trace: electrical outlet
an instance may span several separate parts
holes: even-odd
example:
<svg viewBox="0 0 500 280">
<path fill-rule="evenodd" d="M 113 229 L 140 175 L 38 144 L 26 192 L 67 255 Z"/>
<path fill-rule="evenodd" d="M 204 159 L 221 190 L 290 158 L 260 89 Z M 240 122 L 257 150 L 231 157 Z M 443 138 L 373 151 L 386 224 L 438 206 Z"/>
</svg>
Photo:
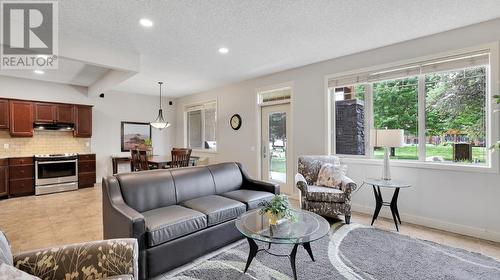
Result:
<svg viewBox="0 0 500 280">
<path fill-rule="evenodd" d="M 7 143 L 6 142 L 3 146 L 4 149 L 9 149 L 10 147 L 11 146 Z"/>
</svg>

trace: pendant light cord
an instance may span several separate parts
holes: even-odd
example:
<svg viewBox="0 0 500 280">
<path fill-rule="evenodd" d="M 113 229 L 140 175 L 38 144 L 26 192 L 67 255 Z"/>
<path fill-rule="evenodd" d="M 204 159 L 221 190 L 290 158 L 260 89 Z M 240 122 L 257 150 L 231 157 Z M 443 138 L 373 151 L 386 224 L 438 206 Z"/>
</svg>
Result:
<svg viewBox="0 0 500 280">
<path fill-rule="evenodd" d="M 161 100 L 162 94 L 162 86 L 163 82 L 158 82 L 160 86 L 160 109 L 162 109 L 162 98 Z"/>
</svg>

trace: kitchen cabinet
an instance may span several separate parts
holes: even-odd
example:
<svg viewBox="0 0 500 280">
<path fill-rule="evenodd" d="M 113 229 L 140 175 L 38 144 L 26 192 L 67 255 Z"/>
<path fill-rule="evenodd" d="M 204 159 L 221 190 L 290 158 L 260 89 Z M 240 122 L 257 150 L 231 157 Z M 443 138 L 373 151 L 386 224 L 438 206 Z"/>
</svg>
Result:
<svg viewBox="0 0 500 280">
<path fill-rule="evenodd" d="M 69 124 L 73 124 L 74 122 L 74 107 L 76 106 L 69 104 L 57 104 L 56 106 L 55 104 L 56 111 L 55 109 L 56 115 L 56 122 Z"/>
<path fill-rule="evenodd" d="M 79 105 L 75 105 L 75 127 L 74 136 L 77 137 L 90 138 L 92 135 L 92 106 Z"/>
<path fill-rule="evenodd" d="M 0 159 L 0 197 L 4 197 L 9 195 L 9 174 L 8 159 Z"/>
<path fill-rule="evenodd" d="M 56 114 L 56 109 L 55 105 L 48 103 L 35 103 L 34 105 L 35 117 L 35 122 L 40 123 L 51 123 L 55 122 Z"/>
<path fill-rule="evenodd" d="M 9 127 L 9 101 L 5 99 L 0 99 L 0 129 L 8 129 Z"/>
<path fill-rule="evenodd" d="M 81 188 L 93 187 L 96 182 L 96 161 L 95 154 L 79 154 L 78 157 L 78 187 Z"/>
<path fill-rule="evenodd" d="M 9 158 L 9 196 L 18 196 L 31 195 L 35 194 L 34 167 L 34 161 L 33 157 L 21 157 L 19 158 Z"/>
<path fill-rule="evenodd" d="M 9 100 L 9 111 L 10 123 L 9 127 L 11 136 L 20 137 L 33 137 L 33 106 L 32 102 L 13 100 Z"/>
</svg>

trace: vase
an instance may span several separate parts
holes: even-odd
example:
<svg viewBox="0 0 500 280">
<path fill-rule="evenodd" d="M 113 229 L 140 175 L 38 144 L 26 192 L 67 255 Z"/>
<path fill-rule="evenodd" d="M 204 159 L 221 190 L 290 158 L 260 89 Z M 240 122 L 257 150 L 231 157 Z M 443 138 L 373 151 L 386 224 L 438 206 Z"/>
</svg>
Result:
<svg viewBox="0 0 500 280">
<path fill-rule="evenodd" d="M 277 215 L 273 213 L 268 211 L 266 214 L 268 218 L 269 224 L 272 225 L 278 225 L 281 220 L 281 215 Z"/>
</svg>

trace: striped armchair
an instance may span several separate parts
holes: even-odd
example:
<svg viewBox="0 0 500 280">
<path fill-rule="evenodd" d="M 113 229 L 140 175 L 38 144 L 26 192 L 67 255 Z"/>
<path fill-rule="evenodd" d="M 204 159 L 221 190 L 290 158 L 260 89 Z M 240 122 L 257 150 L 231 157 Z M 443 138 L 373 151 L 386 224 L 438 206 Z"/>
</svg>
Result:
<svg viewBox="0 0 500 280">
<path fill-rule="evenodd" d="M 301 208 L 318 214 L 323 216 L 336 218 L 339 215 L 344 215 L 345 221 L 348 225 L 350 223 L 351 211 L 351 192 L 356 189 L 357 185 L 349 177 L 344 177 L 341 184 L 338 188 L 332 188 L 315 185 L 318 178 L 318 174 L 321 168 L 324 163 L 330 163 L 336 165 L 340 164 L 339 158 L 335 156 L 300 156 L 298 162 L 298 172 L 295 177 L 296 186 L 300 191 L 300 198 Z"/>
</svg>

